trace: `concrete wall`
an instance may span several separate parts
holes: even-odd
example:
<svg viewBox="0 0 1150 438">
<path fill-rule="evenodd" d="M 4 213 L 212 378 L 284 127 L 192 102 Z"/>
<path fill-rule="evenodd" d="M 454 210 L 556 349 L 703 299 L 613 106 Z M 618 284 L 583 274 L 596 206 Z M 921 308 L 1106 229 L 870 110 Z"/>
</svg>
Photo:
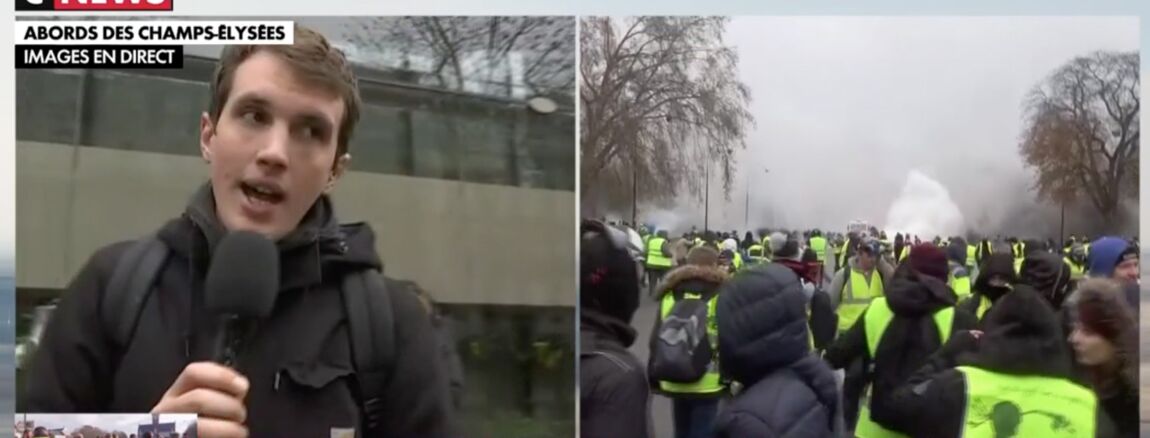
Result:
<svg viewBox="0 0 1150 438">
<path fill-rule="evenodd" d="M 368 221 L 378 233 L 378 249 L 391 275 L 418 280 L 443 302 L 524 305 L 574 305 L 574 193 L 359 172 L 351 172 L 333 194 L 342 221 Z M 195 157 L 22 141 L 17 145 L 17 286 L 23 288 L 63 288 L 91 254 L 101 246 L 151 232 L 167 220 L 180 214 L 191 192 L 206 179 L 206 165 Z"/>
</svg>

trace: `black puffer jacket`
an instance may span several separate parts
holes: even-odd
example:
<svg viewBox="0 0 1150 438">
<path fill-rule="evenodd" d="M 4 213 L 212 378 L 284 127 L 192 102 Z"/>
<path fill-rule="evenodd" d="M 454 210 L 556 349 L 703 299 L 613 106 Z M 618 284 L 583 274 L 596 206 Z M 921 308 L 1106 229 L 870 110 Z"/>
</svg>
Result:
<svg viewBox="0 0 1150 438">
<path fill-rule="evenodd" d="M 907 419 L 892 414 L 885 406 L 884 400 L 893 389 L 901 384 L 925 363 L 926 359 L 942 345 L 939 331 L 933 317 L 938 310 L 955 305 L 956 298 L 952 290 L 942 281 L 936 278 L 919 275 L 909 268 L 909 264 L 903 264 L 896 272 L 890 286 L 885 292 L 886 301 L 894 315 L 879 341 L 875 357 L 871 357 L 866 343 L 865 312 L 852 327 L 829 348 L 824 358 L 836 369 L 845 368 L 857 359 L 862 358 L 867 366 L 873 365 L 874 372 L 867 380 L 873 384 L 870 410 L 873 421 L 895 430 L 899 423 Z M 973 315 L 960 309 L 956 309 L 950 333 L 974 328 L 978 322 Z"/>
<path fill-rule="evenodd" d="M 113 269 L 130 242 L 115 243 L 96 252 L 73 280 L 45 332 L 41 346 L 31 361 L 22 408 L 27 412 L 54 413 L 149 412 L 188 363 L 210 360 L 217 319 L 203 307 L 203 285 L 213 248 L 226 233 L 216 218 L 210 187 L 202 187 L 181 217 L 171 220 L 156 234 L 172 250 L 148 300 L 143 304 L 136 332 L 123 352 L 113 348 L 101 319 L 100 304 Z M 375 238 L 369 227 L 340 228 L 327 197 L 321 197 L 293 232 L 276 243 L 280 250 L 280 288 L 272 315 L 260 325 L 239 354 L 237 370 L 250 380 L 247 423 L 251 437 L 330 436 L 340 429 L 357 429 L 360 418 L 345 314 L 339 287 L 346 272 L 382 265 L 375 251 Z M 386 394 L 382 422 L 387 437 L 453 437 L 449 427 L 450 405 L 447 380 L 441 368 L 432 324 L 415 294 L 391 293 L 396 332 L 394 376 L 381 392 Z"/>
<path fill-rule="evenodd" d="M 822 362 L 810 354 L 805 313 L 807 298 L 795 273 L 779 264 L 771 264 L 762 268 L 747 271 L 730 280 L 720 293 L 717 309 L 721 371 L 725 378 L 738 382 L 745 387 L 719 415 L 714 436 L 718 438 L 769 438 L 773 437 L 814 438 L 837 437 L 838 396 L 833 372 Z"/>
<path fill-rule="evenodd" d="M 912 437 L 925 438 L 948 438 L 961 436 L 966 408 L 966 382 L 963 374 L 953 368 L 961 365 L 974 366 L 993 372 L 1024 376 L 1032 375 L 1061 378 L 1071 380 L 1072 374 L 1070 352 L 1059 327 L 1058 318 L 1048 304 L 1031 287 L 1020 285 L 1000 299 L 983 320 L 984 335 L 977 340 L 967 332 L 956 333 L 945 347 L 930 357 L 926 364 L 895 390 L 886 403 L 889 414 L 905 419 L 897 430 Z M 1115 437 L 1115 430 L 1099 405 L 1095 437 Z"/>
</svg>

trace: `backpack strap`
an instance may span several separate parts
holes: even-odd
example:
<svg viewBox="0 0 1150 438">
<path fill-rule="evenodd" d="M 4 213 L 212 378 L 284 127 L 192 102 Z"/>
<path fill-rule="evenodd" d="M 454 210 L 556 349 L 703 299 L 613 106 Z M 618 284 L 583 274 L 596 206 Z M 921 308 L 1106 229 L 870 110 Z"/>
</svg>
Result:
<svg viewBox="0 0 1150 438">
<path fill-rule="evenodd" d="M 147 236 L 132 243 L 119 258 L 101 299 L 101 318 L 105 331 L 118 348 L 126 348 L 133 336 L 145 303 L 152 292 L 154 284 L 169 255 L 169 247 L 156 236 Z"/>
<path fill-rule="evenodd" d="M 392 374 L 395 355 L 395 325 L 389 288 L 380 272 L 373 270 L 352 271 L 345 275 L 341 291 L 347 320 L 359 399 L 365 436 L 370 436 L 382 426 L 380 422 L 384 411 L 384 389 Z"/>
</svg>

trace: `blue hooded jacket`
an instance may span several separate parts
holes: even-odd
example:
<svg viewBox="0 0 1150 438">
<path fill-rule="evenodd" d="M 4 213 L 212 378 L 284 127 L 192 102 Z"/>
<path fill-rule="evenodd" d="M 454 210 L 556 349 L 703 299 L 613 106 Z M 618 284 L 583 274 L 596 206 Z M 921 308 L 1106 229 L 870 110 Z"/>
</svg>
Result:
<svg viewBox="0 0 1150 438">
<path fill-rule="evenodd" d="M 1118 263 L 1119 258 L 1124 251 L 1129 247 L 1129 243 L 1125 239 L 1109 236 L 1098 239 L 1090 245 L 1088 260 L 1088 272 L 1091 277 L 1099 278 L 1110 277 L 1113 273 Z"/>
</svg>

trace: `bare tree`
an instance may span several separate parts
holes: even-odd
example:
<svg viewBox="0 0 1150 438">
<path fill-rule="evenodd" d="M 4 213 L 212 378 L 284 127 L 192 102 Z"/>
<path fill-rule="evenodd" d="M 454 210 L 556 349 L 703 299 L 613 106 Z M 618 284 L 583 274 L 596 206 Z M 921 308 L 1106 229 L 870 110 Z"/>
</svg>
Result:
<svg viewBox="0 0 1150 438">
<path fill-rule="evenodd" d="M 724 45 L 723 36 L 728 19 L 719 17 L 640 17 L 620 20 L 602 17 L 582 18 L 580 35 L 581 191 L 585 210 L 604 206 L 617 211 L 637 197 L 646 202 L 662 202 L 673 198 L 685 188 L 692 195 L 701 196 L 715 168 L 726 195 L 730 192 L 736 150 L 745 147 L 744 136 L 755 121 L 747 109 L 751 90 L 737 78 L 737 56 L 734 48 Z"/>
<path fill-rule="evenodd" d="M 569 17 L 514 16 L 510 17 L 382 17 L 359 21 L 359 29 L 353 29 L 348 36 L 354 45 L 378 51 L 396 52 L 399 59 L 398 68 L 413 70 L 416 58 L 428 61 L 424 71 L 436 80 L 441 87 L 464 90 L 467 82 L 478 83 L 501 90 L 499 94 L 510 96 L 516 79 L 520 79 L 530 95 L 573 96 L 575 61 L 575 34 L 574 19 Z M 521 78 L 512 78 L 517 69 Z M 478 58 L 478 65 L 468 66 Z"/>
<path fill-rule="evenodd" d="M 1097 52 L 1090 55 L 1076 58 L 1059 68 L 1031 92 L 1025 104 L 1028 120 L 1020 145 L 1020 151 L 1027 165 L 1035 169 L 1036 175 L 1035 187 L 1040 197 L 1065 205 L 1085 198 L 1095 208 L 1108 228 L 1116 226 L 1122 200 L 1138 197 L 1140 129 L 1139 125 L 1140 99 L 1139 56 L 1137 52 L 1116 53 Z"/>
</svg>

